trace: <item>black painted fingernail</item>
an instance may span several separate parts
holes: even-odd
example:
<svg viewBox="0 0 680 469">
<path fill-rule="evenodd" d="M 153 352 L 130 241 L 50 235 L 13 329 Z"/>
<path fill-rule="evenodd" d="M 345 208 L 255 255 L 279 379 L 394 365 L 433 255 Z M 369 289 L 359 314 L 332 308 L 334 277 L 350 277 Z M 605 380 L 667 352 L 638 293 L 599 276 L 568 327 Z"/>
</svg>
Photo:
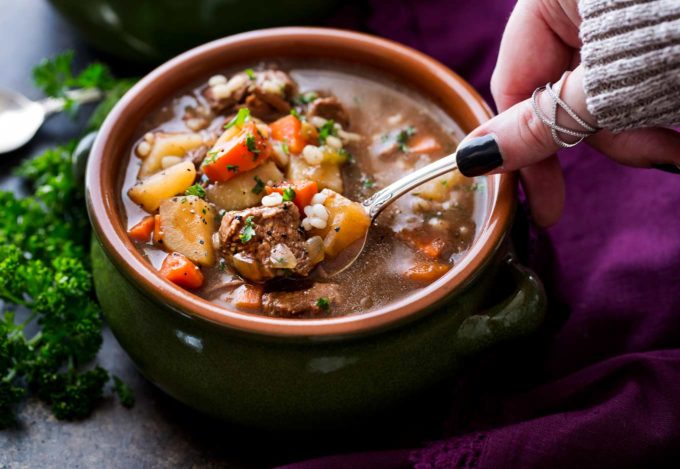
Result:
<svg viewBox="0 0 680 469">
<path fill-rule="evenodd" d="M 655 169 L 670 173 L 679 174 L 680 174 L 680 165 L 670 164 L 656 164 L 652 166 Z"/>
<path fill-rule="evenodd" d="M 503 161 L 499 146 L 495 138 L 491 133 L 484 136 L 470 139 L 462 143 L 457 152 L 457 160 L 458 168 L 463 175 L 470 177 L 482 175 L 502 165 Z"/>
</svg>

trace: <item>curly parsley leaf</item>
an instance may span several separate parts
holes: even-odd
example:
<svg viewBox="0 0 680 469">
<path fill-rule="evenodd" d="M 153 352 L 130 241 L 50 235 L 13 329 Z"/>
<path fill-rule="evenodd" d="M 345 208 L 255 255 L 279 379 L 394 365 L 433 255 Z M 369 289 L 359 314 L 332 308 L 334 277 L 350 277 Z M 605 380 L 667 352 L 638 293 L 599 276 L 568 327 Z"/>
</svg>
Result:
<svg viewBox="0 0 680 469">
<path fill-rule="evenodd" d="M 79 73 L 75 73 L 73 69 L 74 63 L 74 54 L 72 50 L 68 50 L 51 58 L 43 59 L 33 70 L 32 74 L 35 85 L 47 96 L 64 99 L 64 109 L 73 116 L 78 110 L 78 103 L 69 92 L 76 89 L 97 89 L 104 93 L 103 99 L 93 113 L 88 124 L 89 131 L 100 127 L 104 118 L 120 98 L 134 84 L 135 80 L 129 79 L 115 79 L 106 65 L 96 62 L 89 64 Z"/>
<path fill-rule="evenodd" d="M 24 162 L 15 170 L 15 174 L 23 178 L 32 192 L 28 197 L 20 198 L 10 191 L 0 191 L 0 279 L 0 296 L 2 311 L 0 318 L 0 428 L 11 425 L 15 422 L 14 408 L 30 391 L 49 405 L 57 419 L 76 419 L 88 416 L 100 400 L 109 375 L 105 369 L 90 366 L 102 344 L 102 322 L 100 309 L 95 299 L 90 271 L 89 247 L 90 233 L 83 197 L 82 183 L 73 171 L 75 141 L 46 150 L 41 154 Z M 68 98 L 67 93 L 71 88 L 98 88 L 108 93 L 90 119 L 89 128 L 97 128 L 118 99 L 131 86 L 132 81 L 116 81 L 103 64 L 92 64 L 76 75 L 72 70 L 73 53 L 68 52 L 43 62 L 33 71 L 36 83 L 47 95 Z M 15 304 L 31 311 L 20 319 L 11 311 Z M 130 399 L 118 393 L 125 402 Z"/>
</svg>

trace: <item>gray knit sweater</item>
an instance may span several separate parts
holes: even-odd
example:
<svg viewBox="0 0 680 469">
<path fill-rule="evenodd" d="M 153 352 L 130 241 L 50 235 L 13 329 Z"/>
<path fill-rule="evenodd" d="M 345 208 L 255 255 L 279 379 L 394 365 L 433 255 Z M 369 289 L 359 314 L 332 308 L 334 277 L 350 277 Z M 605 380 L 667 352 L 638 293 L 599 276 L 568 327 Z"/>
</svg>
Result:
<svg viewBox="0 0 680 469">
<path fill-rule="evenodd" d="M 583 45 L 581 52 L 582 63 L 585 69 L 585 89 L 588 109 L 597 119 L 599 126 L 616 131 L 632 128 L 655 126 L 670 126 L 680 124 L 680 0 L 579 0 L 579 8 L 582 20 L 580 32 Z"/>
</svg>

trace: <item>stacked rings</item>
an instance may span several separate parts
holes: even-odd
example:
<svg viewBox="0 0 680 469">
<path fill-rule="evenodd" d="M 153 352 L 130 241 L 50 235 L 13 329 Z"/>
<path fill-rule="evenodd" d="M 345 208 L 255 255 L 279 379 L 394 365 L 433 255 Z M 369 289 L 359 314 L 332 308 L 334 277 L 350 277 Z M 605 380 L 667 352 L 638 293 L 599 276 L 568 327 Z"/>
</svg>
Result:
<svg viewBox="0 0 680 469">
<path fill-rule="evenodd" d="M 590 125 L 586 122 L 567 104 L 559 97 L 561 91 L 563 79 L 553 86 L 550 82 L 545 85 L 534 90 L 532 94 L 532 105 L 535 113 L 542 122 L 551 129 L 551 135 L 556 144 L 563 148 L 569 148 L 578 144 L 588 137 L 596 133 L 599 129 Z M 565 127 L 557 124 L 557 111 L 558 107 L 562 108 L 582 129 L 574 129 Z M 546 91 L 552 100 L 551 117 L 547 116 L 540 108 L 538 101 L 538 96 L 542 91 Z M 560 137 L 559 133 L 572 136 L 578 139 L 573 142 L 566 142 Z"/>
</svg>

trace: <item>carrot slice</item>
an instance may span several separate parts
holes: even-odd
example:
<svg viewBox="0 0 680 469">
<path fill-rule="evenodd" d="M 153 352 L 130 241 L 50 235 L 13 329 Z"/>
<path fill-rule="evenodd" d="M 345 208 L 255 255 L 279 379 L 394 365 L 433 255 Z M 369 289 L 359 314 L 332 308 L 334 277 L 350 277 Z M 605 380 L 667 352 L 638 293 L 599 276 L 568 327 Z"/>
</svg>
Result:
<svg viewBox="0 0 680 469">
<path fill-rule="evenodd" d="M 237 288 L 232 295 L 232 301 L 235 307 L 253 310 L 259 310 L 262 306 L 263 287 L 258 285 L 244 284 Z"/>
<path fill-rule="evenodd" d="M 161 229 L 160 220 L 160 216 L 161 215 L 157 214 L 153 217 L 154 222 L 153 237 L 153 242 L 156 244 L 163 244 L 163 233 Z"/>
<path fill-rule="evenodd" d="M 271 146 L 268 139 L 259 130 L 254 122 L 247 122 L 239 133 L 220 147 L 211 149 L 202 165 L 203 173 L 212 181 L 222 182 L 230 179 L 236 175 L 250 170 L 264 163 L 271 153 Z"/>
<path fill-rule="evenodd" d="M 435 259 L 440 258 L 449 247 L 448 243 L 444 240 L 426 231 L 407 230 L 403 230 L 397 233 L 397 237 L 403 241 L 408 245 L 429 257 Z"/>
<path fill-rule="evenodd" d="M 202 286 L 204 279 L 203 275 L 200 270 L 196 265 L 183 255 L 176 252 L 174 252 L 165 258 L 160 270 L 160 274 L 164 277 L 177 285 L 187 289 L 196 289 Z"/>
<path fill-rule="evenodd" d="M 302 129 L 303 125 L 300 119 L 292 115 L 288 115 L 270 124 L 271 131 L 273 139 L 279 141 L 286 142 L 290 153 L 295 154 L 300 154 L 305 146 L 307 145 L 308 141 L 303 135 Z"/>
<path fill-rule="evenodd" d="M 318 184 L 314 181 L 299 181 L 297 182 L 285 182 L 272 186 L 266 186 L 265 190 L 267 194 L 277 192 L 283 195 L 287 188 L 291 188 L 296 192 L 293 201 L 301 212 L 306 206 L 310 204 L 313 197 L 318 191 Z"/>
<path fill-rule="evenodd" d="M 419 251 L 432 258 L 437 258 L 441 256 L 446 247 L 446 243 L 440 238 L 436 238 L 429 241 L 420 241 L 416 242 L 416 246 Z"/>
<path fill-rule="evenodd" d="M 426 134 L 417 134 L 410 138 L 408 144 L 408 148 L 410 153 L 421 154 L 429 154 L 441 151 L 442 147 L 440 143 L 436 140 L 434 136 Z"/>
<path fill-rule="evenodd" d="M 128 231 L 128 235 L 134 240 L 142 242 L 148 242 L 154 227 L 154 216 L 147 216 L 134 226 Z"/>
<path fill-rule="evenodd" d="M 418 262 L 407 270 L 404 274 L 405 277 L 411 280 L 425 282 L 432 282 L 440 277 L 450 270 L 451 265 L 438 262 Z"/>
</svg>

